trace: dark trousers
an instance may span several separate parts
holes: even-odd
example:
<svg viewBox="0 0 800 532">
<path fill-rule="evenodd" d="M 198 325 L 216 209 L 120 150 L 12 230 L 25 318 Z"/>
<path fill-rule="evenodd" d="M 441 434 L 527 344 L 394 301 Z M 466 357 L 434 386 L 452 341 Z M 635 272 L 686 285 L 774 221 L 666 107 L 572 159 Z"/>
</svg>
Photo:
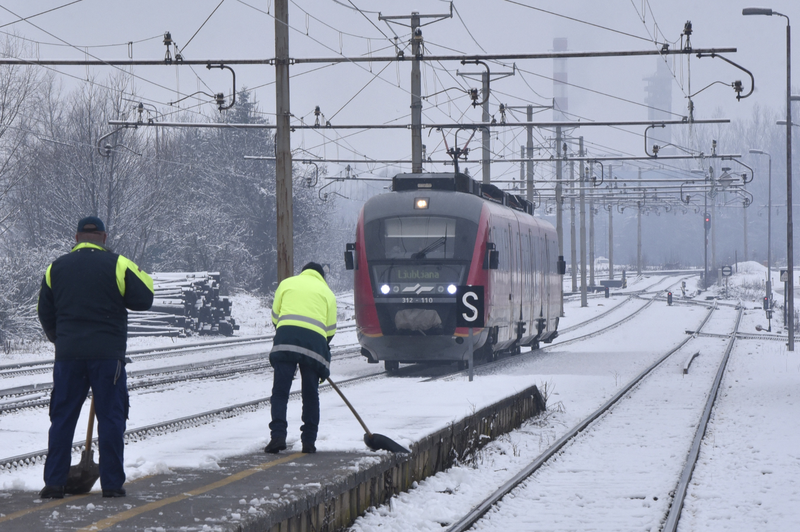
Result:
<svg viewBox="0 0 800 532">
<path fill-rule="evenodd" d="M 269 425 L 272 439 L 287 437 L 287 405 L 293 377 L 299 363 L 293 362 L 273 362 L 274 377 L 271 400 L 271 412 L 272 420 Z M 319 378 L 314 368 L 301 363 L 299 365 L 302 382 L 302 413 L 301 442 L 312 444 L 316 441 L 320 416 L 318 389 L 319 385 Z"/>
<path fill-rule="evenodd" d="M 124 362 L 116 360 L 69 360 L 55 362 L 53 373 L 53 387 L 50 403 L 50 414 L 51 426 L 49 432 L 48 453 L 44 470 L 45 485 L 62 486 L 66 483 L 71 461 L 71 449 L 77 422 L 81 409 L 91 388 L 95 403 L 99 441 L 99 464 L 101 487 L 105 490 L 119 490 L 125 481 L 124 464 L 124 435 L 129 408 L 125 366 Z M 84 432 L 79 439 L 84 438 Z"/>
</svg>

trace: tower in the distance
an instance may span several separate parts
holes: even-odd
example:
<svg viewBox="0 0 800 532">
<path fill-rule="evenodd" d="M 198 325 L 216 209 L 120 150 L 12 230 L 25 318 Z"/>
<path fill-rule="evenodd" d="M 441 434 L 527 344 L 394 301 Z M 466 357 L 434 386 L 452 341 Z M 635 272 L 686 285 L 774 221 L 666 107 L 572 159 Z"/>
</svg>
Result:
<svg viewBox="0 0 800 532">
<path fill-rule="evenodd" d="M 555 58 L 553 62 L 553 121 L 564 121 L 568 120 L 568 85 L 567 60 L 564 58 Z M 568 42 L 567 38 L 553 38 L 553 52 L 563 52 L 568 50 Z"/>
<path fill-rule="evenodd" d="M 644 102 L 648 107 L 648 120 L 654 121 L 663 120 L 670 120 L 672 117 L 671 107 L 672 101 L 672 75 L 665 60 L 660 57 L 657 60 L 657 71 L 651 76 L 643 78 L 646 83 L 645 90 L 646 94 Z M 658 141 L 657 144 L 664 145 L 671 143 L 671 127 L 667 126 L 664 128 L 659 128 L 652 130 L 652 138 Z"/>
</svg>

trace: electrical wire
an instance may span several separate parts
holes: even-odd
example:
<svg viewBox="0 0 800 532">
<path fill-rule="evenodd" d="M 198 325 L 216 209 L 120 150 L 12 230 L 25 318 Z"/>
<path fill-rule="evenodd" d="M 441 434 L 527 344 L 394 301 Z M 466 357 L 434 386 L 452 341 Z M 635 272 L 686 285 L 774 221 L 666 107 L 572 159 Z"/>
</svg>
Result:
<svg viewBox="0 0 800 532">
<path fill-rule="evenodd" d="M 390 43 L 394 41 L 384 33 L 368 16 L 360 9 L 354 4 L 352 0 L 347 1 L 352 5 L 354 9 L 358 12 L 389 41 Z"/>
<path fill-rule="evenodd" d="M 521 2 L 513 0 L 504 0 L 505 2 L 525 8 L 544 13 L 597 28 L 633 38 L 650 42 L 650 39 L 604 26 L 561 14 L 525 4 Z"/>
<path fill-rule="evenodd" d="M 291 3 L 306 15 L 328 28 L 343 35 L 350 37 L 367 40 L 372 40 L 372 37 L 346 32 L 338 29 L 310 13 L 293 0 L 291 0 Z M 236 0 L 240 3 L 254 9 L 258 9 L 248 4 L 242 0 Z M 269 13 L 260 10 L 258 10 L 265 14 Z M 343 6 L 351 9 L 349 6 Z M 391 48 L 395 48 L 392 44 Z"/>
<path fill-rule="evenodd" d="M 633 0 L 630 0 L 633 7 L 646 30 L 653 40 L 653 42 L 658 49 L 658 44 L 656 40 L 657 36 L 652 35 L 646 25 L 646 18 L 644 13 L 640 13 Z M 665 63 L 671 75 L 682 92 L 683 92 L 684 96 L 688 96 L 683 86 L 678 79 L 674 71 L 670 66 L 666 56 L 662 56 L 661 58 Z M 655 16 L 650 6 L 649 1 L 645 0 L 650 13 L 653 18 L 655 27 L 658 33 L 663 34 L 655 20 Z M 674 45 L 678 40 L 669 43 Z"/>
<path fill-rule="evenodd" d="M 23 20 L 27 23 L 50 36 L 60 41 L 98 61 L 104 61 L 85 50 L 81 50 L 76 46 L 71 44 L 57 36 L 28 20 Z M 172 89 L 147 79 L 131 73 L 115 65 L 110 65 L 106 64 L 134 78 L 166 90 L 171 91 Z M 18 18 L 23 19 L 21 17 L 9 9 L 0 4 L 0 8 Z M 18 58 L 23 61 L 28 61 L 23 58 Z"/>
<path fill-rule="evenodd" d="M 24 18 L 6 23 L 0 26 L 2 28 L 24 21 L 28 21 L 28 20 L 39 16 L 45 14 L 62 9 L 63 8 L 82 2 L 84 0 L 74 0 L 70 2 L 29 16 Z"/>
<path fill-rule="evenodd" d="M 469 35 L 478 47 L 485 53 L 487 53 L 485 49 L 480 45 L 471 32 L 464 21 L 454 3 L 451 3 L 456 14 Z"/>
<path fill-rule="evenodd" d="M 86 49 L 101 48 L 107 48 L 127 46 L 138 44 L 149 41 L 164 38 L 161 34 L 151 37 L 144 38 L 139 40 L 122 43 L 115 43 L 99 45 L 77 45 L 58 43 L 53 43 L 40 41 L 4 31 L 0 31 L 1 34 L 41 46 L 64 47 L 72 48 L 77 47 Z"/>
<path fill-rule="evenodd" d="M 226 0 L 221 0 L 220 2 L 209 15 L 183 47 L 181 48 L 180 53 L 182 54 L 185 49 L 191 42 L 194 38 L 202 29 L 205 25 L 211 18 Z"/>
</svg>

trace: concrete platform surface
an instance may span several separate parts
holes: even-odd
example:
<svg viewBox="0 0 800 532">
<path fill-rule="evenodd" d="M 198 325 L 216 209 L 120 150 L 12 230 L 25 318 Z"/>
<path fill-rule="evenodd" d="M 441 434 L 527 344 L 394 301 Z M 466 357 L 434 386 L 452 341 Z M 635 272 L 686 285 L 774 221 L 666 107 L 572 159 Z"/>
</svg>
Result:
<svg viewBox="0 0 800 532">
<path fill-rule="evenodd" d="M 340 484 L 363 466 L 380 462 L 381 456 L 367 450 L 364 454 L 350 453 L 328 453 L 306 454 L 285 452 L 275 455 L 261 453 L 242 456 L 222 461 L 218 470 L 180 470 L 139 479 L 125 484 L 128 496 L 119 499 L 103 498 L 98 490 L 85 495 L 67 496 L 63 499 L 41 500 L 29 492 L 4 492 L 0 504 L 0 530 L 7 532 L 99 530 L 179 530 L 212 531 L 254 529 L 255 520 L 265 524 L 273 519 L 263 519 L 269 514 L 280 514 L 293 511 L 293 504 L 323 490 L 323 486 Z"/>
<path fill-rule="evenodd" d="M 251 453 L 218 461 L 215 469 L 174 469 L 126 483 L 127 498 L 103 499 L 99 491 L 57 500 L 40 500 L 30 491 L 0 491 L 0 528 L 3 532 L 54 531 L 205 531 L 330 532 L 345 529 L 370 507 L 382 504 L 398 493 L 408 490 L 417 482 L 448 468 L 454 463 L 471 455 L 491 440 L 518 427 L 526 420 L 545 410 L 544 400 L 536 387 L 532 386 L 484 408 L 426 436 L 411 446 L 411 453 L 363 452 L 320 452 L 309 454 L 284 451 L 280 454 Z"/>
</svg>

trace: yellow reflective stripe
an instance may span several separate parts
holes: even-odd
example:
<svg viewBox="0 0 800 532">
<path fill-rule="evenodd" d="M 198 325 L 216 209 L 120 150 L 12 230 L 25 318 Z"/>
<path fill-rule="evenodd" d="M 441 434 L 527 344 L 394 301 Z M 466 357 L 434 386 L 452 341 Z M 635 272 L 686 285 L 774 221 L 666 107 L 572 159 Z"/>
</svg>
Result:
<svg viewBox="0 0 800 532">
<path fill-rule="evenodd" d="M 82 242 L 74 246 L 71 251 L 75 251 L 81 249 L 89 248 L 96 249 L 103 251 L 107 251 L 109 250 L 100 245 L 89 242 Z"/>
<path fill-rule="evenodd" d="M 322 364 L 328 369 L 330 366 L 330 362 L 322 356 L 313 350 L 290 344 L 274 345 L 271 352 L 286 351 L 295 352 L 313 359 Z"/>
<path fill-rule="evenodd" d="M 145 285 L 151 292 L 154 292 L 154 286 L 152 277 L 138 267 L 135 263 L 123 256 L 119 254 L 116 267 L 116 277 L 117 285 L 121 295 L 125 297 L 125 279 L 126 271 L 129 270 L 135 274 Z"/>
<path fill-rule="evenodd" d="M 116 281 L 120 294 L 124 297 L 126 292 L 125 277 L 127 266 L 124 262 L 122 256 L 119 256 L 117 261 L 116 268 Z"/>
<path fill-rule="evenodd" d="M 51 272 L 52 264 L 50 264 L 47 269 L 45 277 L 47 286 L 52 289 L 51 276 Z"/>
<path fill-rule="evenodd" d="M 314 326 L 322 330 L 327 330 L 325 324 L 318 320 L 304 316 L 295 314 L 288 314 L 280 316 L 277 320 L 279 323 L 286 320 L 290 320 L 304 322 Z"/>
</svg>

